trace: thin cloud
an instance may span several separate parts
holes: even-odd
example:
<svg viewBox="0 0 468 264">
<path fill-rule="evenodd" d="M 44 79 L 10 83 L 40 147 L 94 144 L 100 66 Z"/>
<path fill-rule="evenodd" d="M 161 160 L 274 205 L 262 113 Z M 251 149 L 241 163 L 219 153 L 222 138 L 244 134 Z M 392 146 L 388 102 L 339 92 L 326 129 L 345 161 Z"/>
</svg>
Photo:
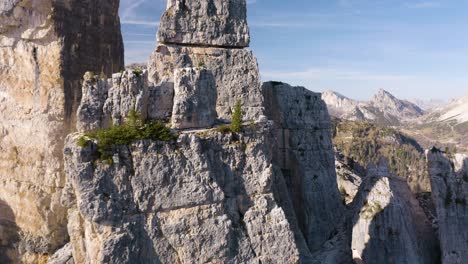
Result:
<svg viewBox="0 0 468 264">
<path fill-rule="evenodd" d="M 306 27 L 306 24 L 304 23 L 298 23 L 280 22 L 253 22 L 248 24 L 252 27 L 267 28 L 295 28 Z"/>
<path fill-rule="evenodd" d="M 147 1 L 145 0 L 138 0 L 133 3 L 132 3 L 128 6 L 123 8 L 122 13 L 121 11 L 121 16 L 122 20 L 125 20 L 132 16 L 134 16 L 135 12 L 135 10 L 145 2 Z"/>
<path fill-rule="evenodd" d="M 405 3 L 405 7 L 413 9 L 423 9 L 440 7 L 442 4 L 441 2 L 437 1 L 419 1 L 415 2 L 409 2 Z"/>
<path fill-rule="evenodd" d="M 121 24 L 132 25 L 138 25 L 143 26 L 154 27 L 154 26 L 158 27 L 160 23 L 157 21 L 152 21 L 134 20 L 123 20 L 122 19 Z"/>
<path fill-rule="evenodd" d="M 311 80 L 320 80 L 324 79 L 345 80 L 374 81 L 395 81 L 408 80 L 413 78 L 413 76 L 405 75 L 380 74 L 374 73 L 354 71 L 338 69 L 331 69 L 313 68 L 300 71 L 286 72 L 262 72 L 262 75 L 267 78 L 272 78 L 276 79 L 278 78 Z"/>
</svg>

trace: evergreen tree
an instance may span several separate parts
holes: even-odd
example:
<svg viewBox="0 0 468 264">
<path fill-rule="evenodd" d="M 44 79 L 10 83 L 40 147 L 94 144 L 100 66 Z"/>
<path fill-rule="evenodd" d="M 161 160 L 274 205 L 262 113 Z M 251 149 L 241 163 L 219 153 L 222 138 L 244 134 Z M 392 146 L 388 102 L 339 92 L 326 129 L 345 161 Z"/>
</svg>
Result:
<svg viewBox="0 0 468 264">
<path fill-rule="evenodd" d="M 237 133 L 241 132 L 242 126 L 242 121 L 243 117 L 241 107 L 241 102 L 239 99 L 237 102 L 232 116 L 231 129 L 232 132 Z"/>
</svg>

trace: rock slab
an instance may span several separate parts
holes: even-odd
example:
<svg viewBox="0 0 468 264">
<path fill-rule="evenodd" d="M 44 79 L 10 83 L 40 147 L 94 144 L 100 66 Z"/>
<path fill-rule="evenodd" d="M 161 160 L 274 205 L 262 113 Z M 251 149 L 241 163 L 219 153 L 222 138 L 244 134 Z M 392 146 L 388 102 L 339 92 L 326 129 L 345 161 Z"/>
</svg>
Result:
<svg viewBox="0 0 468 264">
<path fill-rule="evenodd" d="M 386 162 L 381 162 L 378 167 L 370 167 L 366 176 L 352 205 L 354 213 L 352 220 L 352 231 L 351 246 L 355 263 L 364 263 L 368 264 L 377 263 L 440 263 L 440 257 L 437 239 L 430 222 L 414 196 L 405 180 L 390 175 Z"/>
<path fill-rule="evenodd" d="M 247 26 L 246 4 L 246 0 L 200 0 L 196 1 L 174 0 L 170 0 L 167 4 L 167 9 L 162 16 L 158 32 L 158 42 L 166 44 L 177 44 L 203 46 L 232 47 L 240 48 L 249 46 L 250 39 L 248 25 Z"/>
<path fill-rule="evenodd" d="M 41 263 L 58 248 L 64 245 L 67 239 L 66 227 L 66 210 L 60 203 L 61 191 L 65 184 L 65 177 L 63 171 L 63 148 L 65 137 L 75 126 L 77 109 L 81 96 L 82 78 L 86 71 L 93 71 L 97 74 L 109 76 L 123 68 L 123 46 L 118 15 L 119 0 L 102 1 L 80 0 L 61 1 L 7 0 L 0 2 L 0 199 L 13 211 L 15 232 L 19 239 L 16 247 L 10 247 L 12 253 L 7 261 L 0 259 L 1 263 Z M 0 224 L 0 229 L 6 228 L 9 233 L 11 229 Z"/>
<path fill-rule="evenodd" d="M 453 157 L 448 157 L 443 153 L 435 149 L 426 151 L 427 163 L 432 186 L 432 198 L 436 208 L 439 230 L 439 236 L 442 255 L 442 263 L 447 264 L 460 264 L 465 262 L 468 258 L 468 231 L 466 227 L 468 223 L 468 158 L 466 155 L 458 154 Z"/>
<path fill-rule="evenodd" d="M 195 68 L 187 68 L 176 70 L 175 75 L 175 83 L 174 92 L 175 90 L 174 102 L 172 114 L 172 127 L 177 129 L 198 128 L 208 128 L 212 127 L 216 120 L 216 101 L 217 95 L 214 76 L 211 72 L 205 69 Z"/>
</svg>

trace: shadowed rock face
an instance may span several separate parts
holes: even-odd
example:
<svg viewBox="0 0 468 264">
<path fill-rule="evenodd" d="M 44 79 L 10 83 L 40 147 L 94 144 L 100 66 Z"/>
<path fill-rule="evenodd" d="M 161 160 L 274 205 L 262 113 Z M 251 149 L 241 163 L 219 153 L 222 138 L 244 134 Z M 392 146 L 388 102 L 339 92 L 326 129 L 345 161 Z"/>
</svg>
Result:
<svg viewBox="0 0 468 264">
<path fill-rule="evenodd" d="M 312 92 L 302 87 L 294 87 L 281 83 L 269 82 L 262 85 L 265 103 L 265 107 L 268 118 L 274 121 L 277 144 L 275 148 L 273 161 L 282 169 L 301 231 L 311 252 L 318 250 L 324 242 L 336 235 L 344 213 L 337 185 L 330 131 L 331 124 L 326 105 L 320 98 L 320 94 Z"/>
<path fill-rule="evenodd" d="M 422 263 L 440 263 L 438 242 L 430 222 L 405 181 L 390 175 L 386 162 L 382 162 L 378 167 L 370 167 L 355 199 L 351 205 L 353 209 L 351 246 L 355 263 L 361 264 L 386 263 Z"/>
<path fill-rule="evenodd" d="M 83 73 L 87 70 L 108 75 L 123 68 L 123 48 L 117 11 L 119 5 L 117 0 L 94 1 L 82 0 L 58 1 L 46 0 L 42 1 L 21 0 L 17 1 L 0 1 L 0 198 L 9 206 L 16 216 L 16 222 L 22 233 L 18 248 L 21 252 L 21 262 L 37 262 L 43 256 L 52 252 L 67 240 L 66 227 L 66 212 L 59 202 L 61 188 L 66 183 L 63 171 L 62 153 L 64 138 L 73 126 L 75 113 L 81 94 L 81 85 Z"/>
<path fill-rule="evenodd" d="M 4 201 L 0 200 L 0 263 L 13 263 L 18 262 L 19 258 L 18 253 L 16 250 L 17 243 L 19 242 L 19 229 L 16 223 L 16 218 L 13 211 L 11 209 Z"/>
<path fill-rule="evenodd" d="M 426 152 L 428 167 L 433 190 L 432 195 L 436 208 L 439 228 L 439 236 L 442 254 L 442 263 L 447 264 L 458 264 L 465 263 L 468 258 L 468 230 L 466 227 L 468 223 L 468 158 L 464 155 L 458 154 L 453 157 L 448 157 L 441 152 L 435 149 Z"/>
</svg>

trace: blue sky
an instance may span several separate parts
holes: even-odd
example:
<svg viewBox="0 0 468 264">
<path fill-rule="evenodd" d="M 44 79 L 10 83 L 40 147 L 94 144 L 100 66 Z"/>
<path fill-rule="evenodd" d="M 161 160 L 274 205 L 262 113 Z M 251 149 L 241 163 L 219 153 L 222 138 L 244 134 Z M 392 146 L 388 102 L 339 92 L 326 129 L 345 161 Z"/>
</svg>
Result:
<svg viewBox="0 0 468 264">
<path fill-rule="evenodd" d="M 314 91 L 334 90 L 355 99 L 368 99 L 381 87 L 402 98 L 439 99 L 447 100 L 464 95 L 468 90 L 468 0 L 282 0 L 248 0 L 248 15 L 252 41 L 250 47 L 258 59 L 262 80 L 279 80 L 295 85 L 302 85 Z M 155 36 L 158 22 L 166 5 L 166 0 L 121 0 L 120 14 L 125 45 L 126 63 L 146 61 L 156 44 Z"/>
</svg>

